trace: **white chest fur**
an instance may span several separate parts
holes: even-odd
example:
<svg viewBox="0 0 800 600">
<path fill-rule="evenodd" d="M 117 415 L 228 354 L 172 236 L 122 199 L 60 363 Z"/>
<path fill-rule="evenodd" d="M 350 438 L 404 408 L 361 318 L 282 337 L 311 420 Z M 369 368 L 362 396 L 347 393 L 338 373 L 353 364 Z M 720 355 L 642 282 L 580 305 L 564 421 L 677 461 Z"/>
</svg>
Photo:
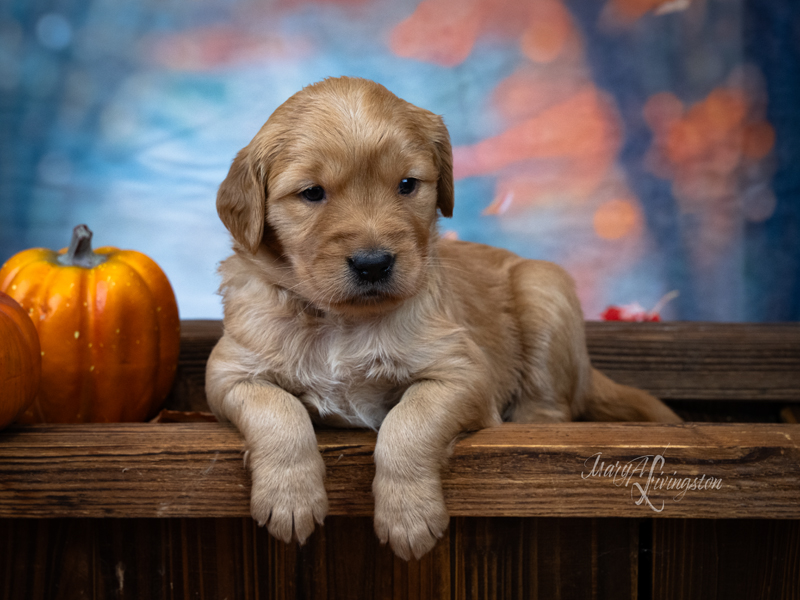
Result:
<svg viewBox="0 0 800 600">
<path fill-rule="evenodd" d="M 257 356 L 259 376 L 265 377 L 296 396 L 305 404 L 316 421 L 334 426 L 378 428 L 387 413 L 417 377 L 426 360 L 425 353 L 414 340 L 418 338 L 413 328 L 400 323 L 397 318 L 367 319 L 362 322 L 344 322 L 324 317 L 295 316 L 291 318 L 272 319 L 258 346 Z"/>
<path fill-rule="evenodd" d="M 356 325 L 342 328 L 324 328 L 308 334 L 315 337 L 315 351 L 296 357 L 296 368 L 294 374 L 303 389 L 298 395 L 319 421 L 332 425 L 377 428 L 393 405 L 397 403 L 405 390 L 412 382 L 414 375 L 409 368 L 408 347 L 400 347 L 396 344 L 387 344 L 387 335 L 381 335 L 381 328 L 364 325 Z"/>
</svg>

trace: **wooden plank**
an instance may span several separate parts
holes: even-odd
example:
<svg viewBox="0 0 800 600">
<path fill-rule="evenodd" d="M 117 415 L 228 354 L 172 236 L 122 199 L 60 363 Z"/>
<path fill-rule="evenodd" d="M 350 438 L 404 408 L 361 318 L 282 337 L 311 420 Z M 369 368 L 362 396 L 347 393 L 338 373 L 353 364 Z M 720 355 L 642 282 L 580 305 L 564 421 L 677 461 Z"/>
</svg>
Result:
<svg viewBox="0 0 800 600">
<path fill-rule="evenodd" d="M 56 598 L 129 599 L 136 600 L 178 598 L 259 598 L 287 600 L 296 598 L 297 546 L 279 543 L 250 519 L 31 519 L 0 520 L 0 600 L 47 600 Z"/>
<path fill-rule="evenodd" d="M 473 433 L 458 442 L 442 478 L 448 507 L 452 516 L 484 516 L 750 518 L 800 519 L 800 426 L 705 424 L 674 425 L 572 423 L 559 425 L 506 425 Z M 186 424 L 44 425 L 0 431 L 0 517 L 238 517 L 248 515 L 249 483 L 242 461 L 242 439 L 232 427 L 213 423 Z M 319 430 L 318 444 L 327 465 L 327 487 L 332 515 L 367 516 L 373 512 L 371 488 L 375 434 L 365 431 Z M 696 488 L 680 491 L 687 481 Z"/>
<path fill-rule="evenodd" d="M 507 600 L 563 600 L 599 598 L 635 599 L 636 549 L 636 520 L 575 519 L 455 518 L 439 544 L 421 560 L 403 561 L 378 542 L 369 517 L 332 517 L 302 547 L 278 542 L 249 519 L 0 519 L 0 600 L 48 600 L 52 598 L 113 598 L 142 600 L 160 598 L 239 598 L 331 600 L 348 598 L 410 600 L 472 600 L 496 598 Z"/>
<path fill-rule="evenodd" d="M 586 322 L 587 343 L 594 366 L 619 382 L 640 387 L 665 400 L 757 400 L 800 401 L 800 324 L 643 323 Z"/>
<path fill-rule="evenodd" d="M 638 520 L 632 519 L 478 518 L 456 517 L 451 524 L 451 546 L 453 550 L 453 598 L 468 600 L 491 598 L 514 600 L 553 600 L 605 598 L 636 599 L 638 589 Z"/>
<path fill-rule="evenodd" d="M 415 599 L 435 600 L 452 597 L 450 590 L 451 556 L 450 543 L 453 529 L 448 531 L 434 549 L 420 560 L 405 561 L 396 557 L 389 547 L 379 543 L 370 517 L 357 517 L 333 516 L 327 519 L 324 527 L 318 529 L 299 551 L 296 572 L 298 598 L 321 600 L 343 598 L 390 598 L 398 600 Z"/>
<path fill-rule="evenodd" d="M 686 600 L 726 600 L 731 598 L 786 599 L 800 597 L 800 521 L 730 520 L 688 520 L 661 520 L 653 522 L 652 588 L 651 597 L 655 600 L 681 599 Z"/>
<path fill-rule="evenodd" d="M 164 406 L 172 410 L 193 411 L 209 411 L 205 395 L 205 373 L 207 358 L 223 332 L 222 321 L 218 320 L 182 320 L 181 325 L 181 343 L 178 368 L 175 381 L 169 397 Z"/>
<path fill-rule="evenodd" d="M 642 388 L 665 400 L 720 400 L 800 402 L 800 323 L 764 324 L 586 322 L 587 343 L 593 364 L 618 382 Z M 183 321 L 179 377 L 169 406 L 186 410 L 203 410 L 205 406 L 204 391 L 205 362 L 209 353 L 222 333 L 221 321 Z"/>
</svg>

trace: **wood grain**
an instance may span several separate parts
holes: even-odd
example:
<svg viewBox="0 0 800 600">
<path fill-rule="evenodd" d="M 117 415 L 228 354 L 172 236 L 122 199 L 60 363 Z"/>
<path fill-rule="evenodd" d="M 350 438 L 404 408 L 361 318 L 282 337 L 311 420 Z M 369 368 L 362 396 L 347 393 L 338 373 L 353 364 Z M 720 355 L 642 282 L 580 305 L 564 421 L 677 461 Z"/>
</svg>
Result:
<svg viewBox="0 0 800 600">
<path fill-rule="evenodd" d="M 458 441 L 443 476 L 446 501 L 452 516 L 684 518 L 800 518 L 800 425 L 676 425 L 570 423 L 561 425 L 506 425 L 477 432 Z M 195 423 L 190 424 L 42 425 L 0 432 L 0 517 L 237 517 L 249 515 L 249 481 L 242 459 L 242 439 L 234 429 L 223 424 Z M 372 514 L 372 494 L 374 433 L 365 431 L 319 430 L 318 443 L 327 466 L 327 487 L 332 515 L 365 516 Z M 712 477 L 720 481 L 718 489 L 692 489 L 676 499 L 680 491 L 655 488 L 687 479 L 708 483 Z M 599 466 L 640 466 L 631 478 L 596 475 Z M 658 455 L 663 456 L 648 487 L 649 471 Z M 643 501 L 642 488 L 651 504 Z"/>
<path fill-rule="evenodd" d="M 593 364 L 618 382 L 642 388 L 665 400 L 763 401 L 800 402 L 800 323 L 762 324 L 590 322 L 586 323 L 587 343 Z M 182 340 L 179 375 L 168 406 L 184 410 L 207 410 L 204 394 L 205 363 L 208 355 L 222 333 L 221 321 L 182 321 Z"/>
<path fill-rule="evenodd" d="M 403 561 L 378 542 L 368 517 L 332 517 L 301 547 L 279 543 L 250 519 L 0 519 L 0 600 L 50 600 L 60 598 L 112 598 L 141 600 L 181 598 L 293 600 L 380 599 L 406 600 L 527 600 L 636 599 L 637 521 L 633 520 L 579 519 L 456 518 L 440 543 L 421 560 Z"/>
<path fill-rule="evenodd" d="M 741 520 L 661 520 L 653 523 L 652 571 L 651 596 L 654 600 L 727 600 L 733 598 L 769 600 L 786 600 L 800 598 L 800 521 L 772 521 L 745 519 Z"/>
<path fill-rule="evenodd" d="M 0 520 L 0 547 L 0 600 L 47 600 L 67 598 L 126 599 L 137 600 L 195 598 L 223 599 L 249 598 L 296 599 L 296 566 L 297 546 L 280 543 L 257 527 L 251 519 L 89 519 Z"/>
<path fill-rule="evenodd" d="M 453 598 L 511 600 L 552 599 L 637 598 L 638 536 L 639 522 L 634 519 L 458 518 L 451 523 L 452 570 L 454 574 L 452 584 Z"/>
<path fill-rule="evenodd" d="M 178 368 L 172 390 L 165 406 L 172 410 L 193 411 L 209 411 L 205 395 L 205 372 L 207 360 L 210 353 L 223 333 L 222 320 L 182 320 L 181 325 L 181 344 Z"/>
<path fill-rule="evenodd" d="M 725 323 L 637 323 L 586 322 L 587 342 L 593 364 L 618 382 L 640 387 L 665 400 L 761 400 L 800 401 L 800 323 L 761 324 Z"/>
<path fill-rule="evenodd" d="M 248 518 L 197 519 L 0 519 L 0 600 L 50 600 L 56 598 L 128 598 L 138 600 L 180 598 L 240 598 L 325 600 L 373 598 L 451 600 L 554 600 L 651 598 L 658 600 L 794 599 L 800 595 L 800 521 L 662 519 L 648 522 L 631 519 L 569 519 L 456 517 L 438 546 L 420 561 L 402 562 L 376 540 L 369 517 L 330 517 L 303 547 L 278 542 Z M 651 525 L 655 532 L 644 540 L 639 531 Z"/>
</svg>

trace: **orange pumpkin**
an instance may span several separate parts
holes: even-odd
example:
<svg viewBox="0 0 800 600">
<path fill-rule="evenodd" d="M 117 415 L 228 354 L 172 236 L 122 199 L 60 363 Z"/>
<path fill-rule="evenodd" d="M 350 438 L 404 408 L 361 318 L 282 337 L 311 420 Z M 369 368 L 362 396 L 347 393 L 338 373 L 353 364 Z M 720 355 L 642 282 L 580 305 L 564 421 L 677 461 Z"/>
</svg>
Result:
<svg viewBox="0 0 800 600">
<path fill-rule="evenodd" d="M 180 325 L 176 300 L 168 279 L 155 262 L 142 253 L 109 247 L 91 249 L 92 232 L 83 224 L 74 229 L 71 246 L 58 252 L 40 248 L 25 250 L 12 257 L 0 270 L 0 288 L 19 302 L 36 326 L 41 344 L 42 378 L 40 390 L 31 408 L 23 414 L 19 422 L 115 422 L 144 420 L 160 406 L 170 389 L 176 371 L 179 349 Z"/>
<path fill-rule="evenodd" d="M 32 322 L 17 302 L 0 291 L 0 367 L 0 430 L 15 421 L 32 403 L 38 390 L 41 376 L 41 355 L 38 335 Z"/>
</svg>

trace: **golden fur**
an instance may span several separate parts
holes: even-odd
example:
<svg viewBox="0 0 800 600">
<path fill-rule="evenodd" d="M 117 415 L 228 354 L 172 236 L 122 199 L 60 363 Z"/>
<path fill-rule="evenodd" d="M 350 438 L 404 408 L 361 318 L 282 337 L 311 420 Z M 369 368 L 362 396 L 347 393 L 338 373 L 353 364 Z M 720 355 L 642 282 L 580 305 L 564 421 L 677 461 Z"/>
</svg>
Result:
<svg viewBox="0 0 800 600">
<path fill-rule="evenodd" d="M 451 443 L 460 433 L 508 421 L 559 422 L 580 418 L 606 420 L 680 421 L 672 411 L 647 393 L 617 384 L 591 368 L 585 344 L 583 319 L 570 277 L 551 263 L 523 259 L 505 250 L 438 238 L 437 211 L 449 218 L 453 208 L 452 159 L 448 133 L 440 117 L 403 101 L 378 84 L 358 78 L 329 79 L 302 90 L 277 109 L 253 140 L 238 154 L 217 196 L 218 213 L 235 240 L 233 255 L 221 264 L 225 332 L 208 361 L 206 391 L 214 413 L 238 427 L 246 441 L 252 478 L 252 516 L 280 539 L 304 541 L 327 513 L 323 462 L 317 448 L 312 422 L 379 429 L 375 458 L 375 530 L 402 557 L 420 556 L 430 550 L 449 524 L 439 477 Z M 379 260 L 382 270 L 376 276 L 361 268 Z"/>
</svg>

